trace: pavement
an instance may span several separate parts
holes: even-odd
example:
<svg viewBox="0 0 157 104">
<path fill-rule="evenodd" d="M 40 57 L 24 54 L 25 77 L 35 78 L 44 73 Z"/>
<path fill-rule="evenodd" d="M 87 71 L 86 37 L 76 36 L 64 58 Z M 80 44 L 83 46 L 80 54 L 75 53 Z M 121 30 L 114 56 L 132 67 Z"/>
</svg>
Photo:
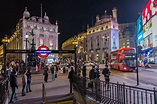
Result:
<svg viewBox="0 0 157 104">
<path fill-rule="evenodd" d="M 46 84 L 45 85 L 47 100 L 48 101 L 50 101 L 57 98 L 61 98 L 61 97 L 69 95 L 70 89 L 69 81 L 68 78 L 68 74 L 65 74 L 58 72 L 58 76 L 55 81 L 52 81 L 51 79 L 51 75 L 49 72 L 49 78 L 47 83 L 44 82 L 44 77 L 42 73 L 36 74 L 32 74 L 32 81 L 31 86 L 32 92 L 26 93 L 26 96 L 21 96 L 22 87 L 21 82 L 21 76 L 18 76 L 18 83 L 19 87 L 17 91 L 17 96 L 18 100 L 14 103 L 17 104 L 40 104 L 42 101 L 42 83 Z M 112 72 L 111 74 L 110 81 L 114 83 L 118 83 L 117 82 L 121 84 L 125 83 L 125 85 L 136 86 L 142 88 L 152 89 L 157 86 L 154 86 L 149 84 L 143 83 L 140 82 L 140 85 L 137 86 L 136 80 L 130 79 L 124 76 L 116 75 L 112 75 Z M 144 70 L 155 71 L 153 72 L 157 73 L 157 69 L 150 69 L 152 68 L 147 69 L 143 68 L 139 68 L 139 70 Z M 102 74 L 100 78 L 102 80 L 104 80 L 104 76 Z M 134 75 L 136 78 L 136 74 L 135 73 L 131 74 Z M 11 95 L 11 90 L 9 90 L 10 92 Z"/>
<path fill-rule="evenodd" d="M 32 92 L 26 93 L 26 96 L 21 96 L 22 87 L 21 80 L 22 80 L 21 76 L 18 76 L 17 81 L 18 81 L 18 85 L 19 87 L 17 91 L 17 96 L 18 100 L 14 103 L 17 104 L 29 104 L 34 101 L 38 101 L 38 103 L 39 104 L 40 101 L 41 103 L 42 101 L 42 83 L 44 83 L 46 91 L 47 100 L 51 98 L 51 97 L 53 98 L 54 96 L 58 96 L 58 97 L 62 95 L 62 96 L 64 95 L 68 95 L 70 91 L 70 87 L 68 77 L 67 79 L 67 74 L 58 73 L 58 76 L 55 81 L 52 81 L 50 72 L 49 75 L 48 81 L 46 84 L 44 81 L 44 77 L 42 73 L 38 73 L 40 74 L 32 74 L 32 79 L 31 88 Z M 11 90 L 9 90 L 9 91 L 11 95 Z M 19 103 L 22 101 L 24 101 L 23 103 Z M 31 103 L 31 104 L 35 104 L 33 103 Z"/>
</svg>

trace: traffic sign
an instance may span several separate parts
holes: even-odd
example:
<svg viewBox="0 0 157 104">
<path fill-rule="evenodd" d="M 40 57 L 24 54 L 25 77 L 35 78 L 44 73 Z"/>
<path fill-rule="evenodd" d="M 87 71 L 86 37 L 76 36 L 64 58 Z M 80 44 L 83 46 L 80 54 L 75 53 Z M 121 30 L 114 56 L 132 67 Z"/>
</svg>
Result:
<svg viewBox="0 0 157 104">
<path fill-rule="evenodd" d="M 38 51 L 35 52 L 37 53 L 39 57 L 44 58 L 46 58 L 49 54 L 50 52 L 51 54 L 51 51 L 47 51 L 50 49 L 46 46 L 43 45 L 38 48 Z"/>
</svg>

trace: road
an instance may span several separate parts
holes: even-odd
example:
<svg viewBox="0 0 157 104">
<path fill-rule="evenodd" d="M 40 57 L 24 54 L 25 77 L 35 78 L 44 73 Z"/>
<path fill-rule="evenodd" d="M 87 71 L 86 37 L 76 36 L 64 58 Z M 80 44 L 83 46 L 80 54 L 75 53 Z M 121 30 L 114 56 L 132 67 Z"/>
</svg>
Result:
<svg viewBox="0 0 157 104">
<path fill-rule="evenodd" d="M 138 85 L 139 87 L 152 89 L 157 86 L 157 81 L 156 83 L 157 77 L 157 69 L 147 69 L 139 67 L 139 85 Z M 110 82 L 123 84 L 123 83 L 127 85 L 136 86 L 137 86 L 137 74 L 134 70 L 134 72 L 123 72 L 118 70 L 112 69 L 111 70 Z M 102 74 L 100 78 L 102 80 L 104 80 L 104 76 Z M 90 68 L 89 70 L 88 68 L 87 75 L 88 76 Z"/>
</svg>

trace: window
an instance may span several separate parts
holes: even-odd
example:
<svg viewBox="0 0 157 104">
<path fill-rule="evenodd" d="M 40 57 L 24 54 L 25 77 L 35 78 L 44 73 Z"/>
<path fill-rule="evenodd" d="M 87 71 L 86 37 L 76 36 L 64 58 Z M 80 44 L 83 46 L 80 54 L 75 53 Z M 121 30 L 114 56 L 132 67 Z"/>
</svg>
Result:
<svg viewBox="0 0 157 104">
<path fill-rule="evenodd" d="M 127 44 L 130 44 L 130 42 L 127 42 Z"/>
<path fill-rule="evenodd" d="M 40 39 L 39 43 L 40 47 L 42 45 L 44 45 L 44 40 L 42 39 Z"/>
<path fill-rule="evenodd" d="M 52 46 L 53 46 L 53 40 L 49 40 L 49 45 Z"/>
<path fill-rule="evenodd" d="M 135 54 L 135 50 L 133 49 L 131 50 L 122 50 L 121 52 L 124 54 Z"/>
</svg>

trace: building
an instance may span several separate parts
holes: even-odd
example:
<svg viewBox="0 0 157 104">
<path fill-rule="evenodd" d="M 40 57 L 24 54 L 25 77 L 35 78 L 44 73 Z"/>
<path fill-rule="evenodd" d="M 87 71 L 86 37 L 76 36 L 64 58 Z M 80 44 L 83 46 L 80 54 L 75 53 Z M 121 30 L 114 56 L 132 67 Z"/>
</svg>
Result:
<svg viewBox="0 0 157 104">
<path fill-rule="evenodd" d="M 87 60 L 87 42 L 86 44 L 87 40 L 86 36 L 87 36 L 86 32 L 84 32 L 79 34 L 78 34 L 73 37 L 72 37 L 65 41 L 62 45 L 62 50 L 75 50 L 73 49 L 77 48 L 77 60 L 82 60 L 83 61 Z M 74 55 L 70 54 L 64 54 L 63 53 L 62 58 L 69 60 L 74 59 Z"/>
<path fill-rule="evenodd" d="M 105 10 L 105 15 L 100 17 L 98 16 L 96 16 L 96 22 L 94 26 L 88 28 L 87 31 L 87 48 L 88 60 L 91 61 L 91 60 L 94 61 L 103 62 L 103 60 L 105 60 L 109 57 L 109 53 L 118 49 L 119 49 L 119 32 L 117 18 L 117 9 L 115 8 L 113 8 L 112 12 L 112 16 L 107 14 Z"/>
<path fill-rule="evenodd" d="M 56 24 L 51 24 L 48 17 L 45 12 L 45 14 L 43 18 L 41 14 L 41 17 L 33 16 L 31 17 L 29 12 L 27 11 L 27 7 L 26 7 L 22 17 L 17 24 L 14 33 L 11 35 L 10 40 L 10 41 L 7 46 L 7 49 L 14 49 L 18 50 L 19 49 L 23 49 L 25 50 L 27 46 L 27 50 L 31 49 L 33 47 L 32 43 L 34 42 L 34 49 L 36 49 L 37 50 L 39 46 L 44 45 L 48 46 L 50 48 L 48 49 L 58 50 L 58 25 L 56 21 Z M 24 60 L 25 62 L 26 55 L 24 54 L 7 54 L 8 61 L 11 60 Z M 48 57 L 44 59 L 39 59 L 42 61 L 46 63 L 50 63 L 54 62 L 58 60 L 58 55 L 56 54 L 49 54 L 49 56 Z M 26 42 L 26 35 L 28 36 L 27 39 L 28 38 Z M 2 51 L 1 53 L 3 53 Z"/>
<path fill-rule="evenodd" d="M 120 41 L 119 46 L 121 48 L 128 47 L 132 47 L 136 48 L 135 44 L 136 46 L 136 42 L 135 41 L 137 33 L 136 28 L 136 23 L 134 22 L 131 23 L 127 23 L 119 24 L 119 43 Z"/>
<path fill-rule="evenodd" d="M 141 59 L 143 60 L 147 58 L 149 63 L 153 63 L 157 64 L 157 28 L 156 30 L 157 24 L 156 25 L 157 21 L 157 0 L 149 0 L 149 1 L 144 9 L 137 20 L 137 30 L 138 36 L 137 34 L 138 40 L 138 45 L 142 47 L 140 53 L 142 57 Z"/>
</svg>

